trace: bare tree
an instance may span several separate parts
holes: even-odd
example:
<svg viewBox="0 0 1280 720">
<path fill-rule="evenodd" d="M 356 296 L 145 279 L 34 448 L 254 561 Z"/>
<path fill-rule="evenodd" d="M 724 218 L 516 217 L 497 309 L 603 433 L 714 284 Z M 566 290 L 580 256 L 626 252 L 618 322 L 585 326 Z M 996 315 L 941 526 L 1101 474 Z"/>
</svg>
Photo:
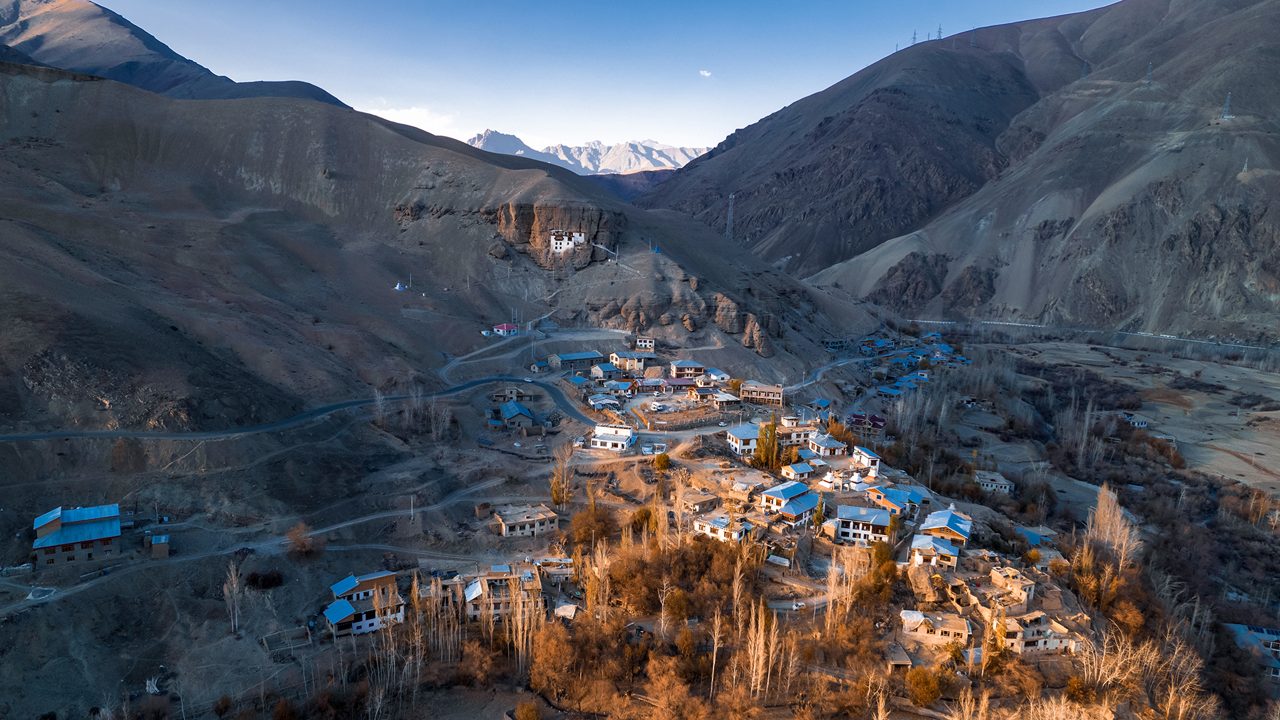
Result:
<svg viewBox="0 0 1280 720">
<path fill-rule="evenodd" d="M 224 600 L 231 625 L 232 634 L 238 633 L 240 621 L 240 612 L 244 589 L 238 565 L 233 560 L 228 563 L 227 574 L 223 586 Z"/>
</svg>

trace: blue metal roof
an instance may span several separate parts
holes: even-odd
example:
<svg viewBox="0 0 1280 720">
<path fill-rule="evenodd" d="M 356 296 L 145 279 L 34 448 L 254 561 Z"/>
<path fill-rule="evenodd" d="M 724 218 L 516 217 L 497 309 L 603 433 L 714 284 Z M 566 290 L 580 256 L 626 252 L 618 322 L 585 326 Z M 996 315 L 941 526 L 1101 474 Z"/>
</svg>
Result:
<svg viewBox="0 0 1280 720">
<path fill-rule="evenodd" d="M 590 381 L 586 378 L 581 376 L 575 376 L 568 378 L 568 382 L 575 385 L 582 385 L 587 383 Z"/>
<path fill-rule="evenodd" d="M 166 534 L 162 535 L 157 535 L 153 536 L 152 541 L 152 545 L 159 545 L 168 544 L 170 541 L 170 536 Z"/>
<path fill-rule="evenodd" d="M 352 573 L 346 577 L 330 586 L 331 591 L 334 596 L 339 597 L 351 591 L 358 586 L 359 581 Z"/>
<path fill-rule="evenodd" d="M 831 404 L 831 400 L 824 398 L 815 398 L 811 403 L 812 406 L 815 406 L 823 409 L 828 408 Z"/>
<path fill-rule="evenodd" d="M 617 372 L 618 368 L 614 364 L 610 362 L 605 362 L 597 365 L 594 367 L 604 372 Z"/>
<path fill-rule="evenodd" d="M 67 509 L 62 510 L 62 520 L 63 524 L 94 521 L 120 516 L 119 504 L 108 504 L 105 505 Z"/>
<path fill-rule="evenodd" d="M 652 352 L 628 351 L 620 351 L 613 354 L 622 359 L 647 359 L 657 359 L 657 355 Z"/>
<path fill-rule="evenodd" d="M 837 507 L 836 517 L 840 520 L 868 523 L 873 525 L 886 527 L 890 524 L 891 518 L 889 511 L 881 508 L 874 508 L 842 505 Z"/>
<path fill-rule="evenodd" d="M 730 436 L 742 440 L 754 439 L 759 437 L 759 427 L 755 425 L 745 424 L 729 428 L 726 432 Z"/>
<path fill-rule="evenodd" d="M 671 363 L 672 367 L 685 368 L 703 368 L 704 366 L 698 362 L 690 360 L 676 360 Z"/>
<path fill-rule="evenodd" d="M 806 494 L 795 498 L 784 505 L 779 511 L 780 513 L 795 516 L 799 516 L 816 509 L 821 499 L 815 494 Z"/>
<path fill-rule="evenodd" d="M 824 448 L 835 449 L 846 447 L 845 443 L 841 442 L 830 435 L 824 434 L 819 434 L 810 440 L 810 442 Z"/>
<path fill-rule="evenodd" d="M 33 549 L 39 549 L 61 545 L 119 537 L 121 533 L 121 525 L 118 517 L 88 522 L 79 522 L 69 525 L 65 524 L 58 530 L 35 540 L 33 544 Z"/>
<path fill-rule="evenodd" d="M 507 564 L 496 564 L 491 566 L 491 572 L 496 573 L 503 574 L 511 572 L 511 566 Z"/>
<path fill-rule="evenodd" d="M 340 599 L 332 603 L 324 610 L 323 615 L 328 622 L 335 625 L 355 614 L 355 608 L 348 600 Z"/>
<path fill-rule="evenodd" d="M 502 417 L 504 421 L 523 415 L 533 420 L 534 416 L 532 411 L 522 404 L 512 399 L 501 404 L 500 411 Z"/>
<path fill-rule="evenodd" d="M 807 493 L 809 489 L 805 484 L 798 481 L 788 481 L 766 490 L 761 495 L 788 500 Z"/>
<path fill-rule="evenodd" d="M 585 352 L 563 353 L 555 356 L 561 361 L 572 361 L 592 359 L 598 359 L 604 357 L 599 351 L 587 351 Z"/>
<path fill-rule="evenodd" d="M 915 535 L 912 540 L 911 546 L 912 550 L 929 551 L 939 555 L 958 557 L 960 551 L 948 540 L 927 535 Z"/>
<path fill-rule="evenodd" d="M 794 474 L 808 474 L 813 472 L 813 468 L 807 463 L 799 462 L 800 463 L 795 463 L 788 466 Z"/>
<path fill-rule="evenodd" d="M 927 530 L 949 529 L 966 539 L 970 536 L 972 529 L 972 519 L 960 514 L 953 506 L 945 510 L 941 510 L 930 514 L 920 526 L 921 531 Z"/>
<path fill-rule="evenodd" d="M 878 455 L 873 451 L 867 448 L 860 446 L 856 446 L 855 449 L 856 452 L 867 457 L 871 459 L 880 459 Z"/>
<path fill-rule="evenodd" d="M 44 525 L 56 519 L 60 518 L 63 509 L 59 506 L 39 516 L 34 520 L 33 529 L 38 529 Z"/>
</svg>

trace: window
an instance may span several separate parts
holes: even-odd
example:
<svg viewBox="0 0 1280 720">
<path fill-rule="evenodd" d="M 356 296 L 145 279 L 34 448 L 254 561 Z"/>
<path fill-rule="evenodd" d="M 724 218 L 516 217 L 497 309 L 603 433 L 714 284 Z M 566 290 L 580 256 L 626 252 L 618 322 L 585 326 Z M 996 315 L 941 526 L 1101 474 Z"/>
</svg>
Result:
<svg viewBox="0 0 1280 720">
<path fill-rule="evenodd" d="M 74 544 L 67 544 L 61 546 L 62 552 L 72 552 L 74 549 Z"/>
<path fill-rule="evenodd" d="M 56 552 L 56 548 L 45 548 L 44 550 L 44 554 L 47 555 L 52 555 Z"/>
<path fill-rule="evenodd" d="M 102 546 L 108 546 L 112 544 L 112 539 L 110 538 L 106 538 L 101 541 Z"/>
<path fill-rule="evenodd" d="M 80 542 L 80 547 L 83 549 L 89 549 L 93 547 L 93 541 Z"/>
</svg>

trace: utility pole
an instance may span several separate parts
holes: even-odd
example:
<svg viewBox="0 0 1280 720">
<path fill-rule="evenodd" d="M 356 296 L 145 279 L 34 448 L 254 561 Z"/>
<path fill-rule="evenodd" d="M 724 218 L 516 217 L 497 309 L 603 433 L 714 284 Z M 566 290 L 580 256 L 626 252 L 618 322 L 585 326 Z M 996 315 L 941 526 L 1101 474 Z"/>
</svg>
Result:
<svg viewBox="0 0 1280 720">
<path fill-rule="evenodd" d="M 729 203 L 727 212 L 726 231 L 726 239 L 732 242 L 733 238 L 734 204 L 736 192 L 729 195 Z"/>
<path fill-rule="evenodd" d="M 941 24 L 938 25 L 937 34 L 937 38 L 939 41 L 942 40 L 942 28 Z"/>
<path fill-rule="evenodd" d="M 917 42 L 917 31 L 913 29 L 912 44 L 914 46 Z"/>
</svg>

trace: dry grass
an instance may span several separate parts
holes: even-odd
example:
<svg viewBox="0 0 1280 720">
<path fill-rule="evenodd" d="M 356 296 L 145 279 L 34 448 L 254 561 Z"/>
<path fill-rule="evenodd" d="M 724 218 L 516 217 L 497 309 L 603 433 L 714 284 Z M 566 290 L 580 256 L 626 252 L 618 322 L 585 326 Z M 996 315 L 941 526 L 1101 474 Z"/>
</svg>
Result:
<svg viewBox="0 0 1280 720">
<path fill-rule="evenodd" d="M 1188 396 L 1176 390 L 1164 387 L 1146 389 L 1139 393 L 1144 402 L 1162 404 L 1175 406 L 1185 410 L 1190 410 L 1194 408 L 1194 404 Z"/>
</svg>

